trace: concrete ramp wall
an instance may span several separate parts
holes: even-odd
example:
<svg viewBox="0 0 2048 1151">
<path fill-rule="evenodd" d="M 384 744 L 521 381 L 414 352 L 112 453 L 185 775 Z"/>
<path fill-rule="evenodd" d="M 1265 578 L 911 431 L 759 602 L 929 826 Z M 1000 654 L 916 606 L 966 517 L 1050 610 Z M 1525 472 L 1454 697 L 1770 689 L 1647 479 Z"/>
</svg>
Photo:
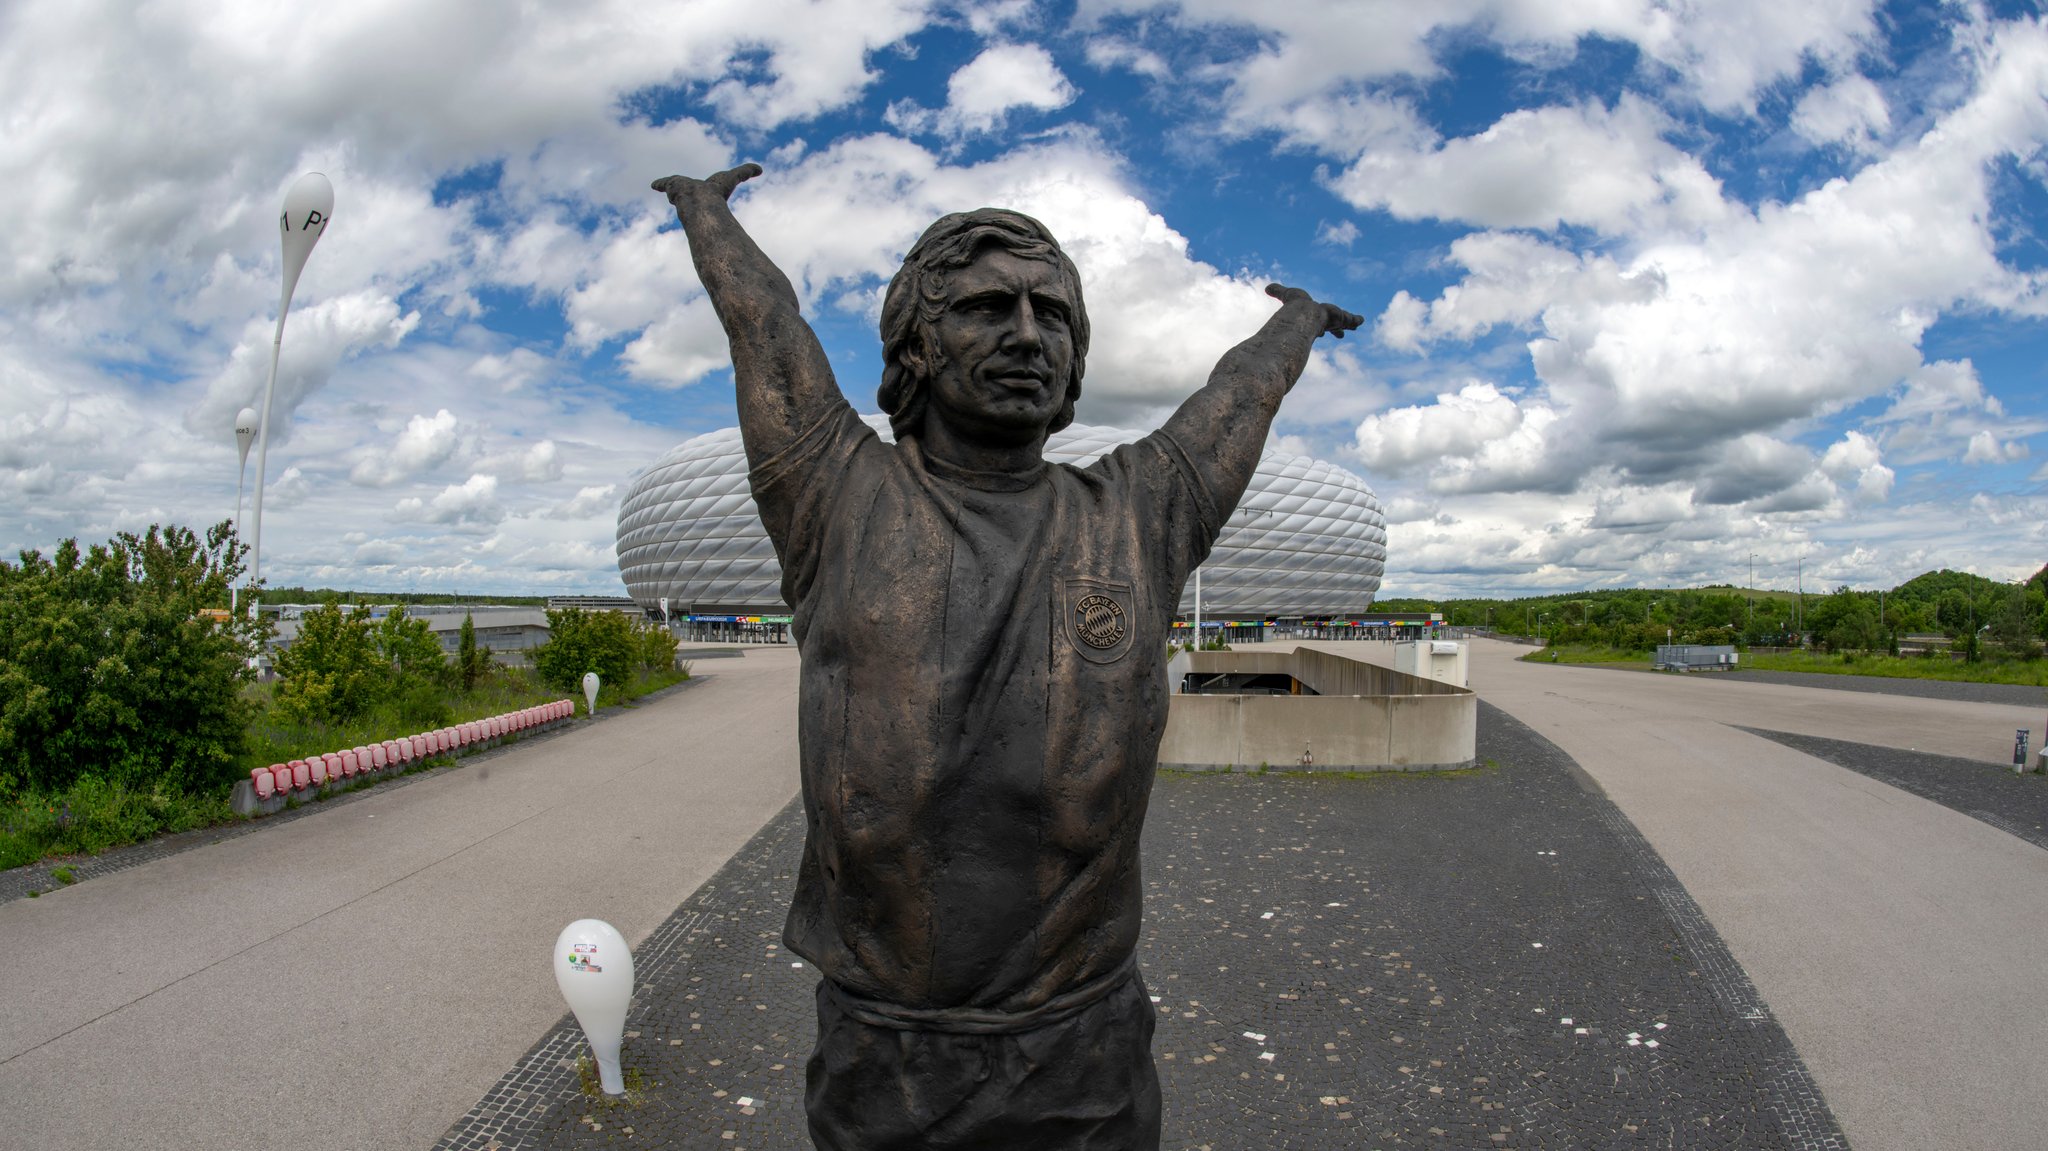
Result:
<svg viewBox="0 0 2048 1151">
<path fill-rule="evenodd" d="M 1407 770 L 1469 766 L 1476 757 L 1477 697 L 1469 690 L 1312 649 L 1298 648 L 1290 652 L 1183 652 L 1168 664 L 1174 690 L 1158 766 L 1178 770 Z M 1298 696 L 1178 694 L 1186 674 L 1249 673 L 1291 675 L 1319 694 Z"/>
</svg>

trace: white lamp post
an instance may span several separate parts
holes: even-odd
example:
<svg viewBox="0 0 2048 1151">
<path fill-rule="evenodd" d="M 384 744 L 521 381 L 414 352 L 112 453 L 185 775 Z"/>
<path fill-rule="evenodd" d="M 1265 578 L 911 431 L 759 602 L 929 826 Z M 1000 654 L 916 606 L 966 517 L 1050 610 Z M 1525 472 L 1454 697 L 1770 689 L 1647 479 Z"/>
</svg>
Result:
<svg viewBox="0 0 2048 1151">
<path fill-rule="evenodd" d="M 595 700 L 598 694 L 600 685 L 600 679 L 596 672 L 587 672 L 582 679 L 582 688 L 586 698 L 587 713 L 594 716 Z"/>
<path fill-rule="evenodd" d="M 273 357 L 261 413 L 258 435 L 259 470 L 253 522 L 251 581 L 260 581 L 263 497 L 267 467 L 268 432 L 285 321 L 294 290 L 312 249 L 323 233 L 333 211 L 333 189 L 329 179 L 319 172 L 303 174 L 288 190 L 280 220 L 283 276 L 280 308 L 273 341 Z"/>
<path fill-rule="evenodd" d="M 237 506 L 235 517 L 236 534 L 239 539 L 242 530 L 243 497 L 247 459 L 253 441 L 257 433 L 257 413 L 253 407 L 243 407 L 235 418 L 234 429 L 239 455 Z M 231 587 L 231 613 L 235 610 L 238 587 Z"/>
<path fill-rule="evenodd" d="M 568 925 L 558 937 L 552 962 L 559 989 L 585 1033 L 605 1094 L 619 1095 L 625 1092 L 619 1061 L 625 1020 L 634 985 L 634 971 L 631 953 L 619 932 L 605 921 L 584 918 Z"/>
</svg>

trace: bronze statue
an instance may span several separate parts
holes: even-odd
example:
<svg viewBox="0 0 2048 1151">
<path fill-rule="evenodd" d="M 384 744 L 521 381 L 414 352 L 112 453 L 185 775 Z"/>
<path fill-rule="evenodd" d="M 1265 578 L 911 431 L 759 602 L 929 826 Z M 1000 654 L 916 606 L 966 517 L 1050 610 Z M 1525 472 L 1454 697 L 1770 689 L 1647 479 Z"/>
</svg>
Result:
<svg viewBox="0 0 2048 1151">
<path fill-rule="evenodd" d="M 817 1046 L 807 1065 L 807 1111 L 814 1144 L 829 1151 L 961 1148 L 1156 1149 L 1161 1102 L 1150 1050 L 1154 1012 L 1134 964 L 1142 901 L 1138 846 L 1168 704 L 1164 652 L 1185 580 L 1206 555 L 1251 478 L 1271 421 L 1319 335 L 1355 329 L 1362 319 L 1290 287 L 1267 288 L 1283 305 L 1256 334 L 1224 355 L 1209 379 L 1160 430 L 1081 469 L 1044 462 L 1046 436 L 1072 421 L 1090 336 L 1078 272 L 1043 225 L 1019 213 L 988 208 L 941 218 L 916 243 L 886 293 L 881 323 L 886 365 L 878 396 L 897 436 L 885 444 L 845 400 L 789 282 L 737 223 L 726 201 L 760 167 L 750 164 L 701 180 L 672 176 L 653 184 L 677 209 L 702 281 L 729 337 L 752 492 L 781 562 L 802 660 L 799 727 L 807 839 L 785 942 L 819 969 Z"/>
</svg>

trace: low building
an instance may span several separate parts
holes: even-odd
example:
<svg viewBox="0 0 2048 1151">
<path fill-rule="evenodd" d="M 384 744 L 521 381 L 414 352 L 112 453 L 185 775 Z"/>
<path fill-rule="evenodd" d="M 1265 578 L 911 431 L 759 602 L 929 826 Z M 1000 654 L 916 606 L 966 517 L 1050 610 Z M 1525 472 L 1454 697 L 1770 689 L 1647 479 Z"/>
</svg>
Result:
<svg viewBox="0 0 2048 1151">
<path fill-rule="evenodd" d="M 527 651 L 546 642 L 551 634 L 544 610 L 537 608 L 490 605 L 411 605 L 405 609 L 410 617 L 422 620 L 435 635 L 445 653 L 452 654 L 459 650 L 461 628 L 465 617 L 473 620 L 478 647 L 487 650 L 496 662 L 515 665 L 527 662 Z M 280 605 L 287 610 L 281 611 L 266 656 L 289 647 L 297 638 L 305 613 L 316 609 L 321 605 Z M 354 606 L 351 610 L 381 620 L 390 614 L 394 605 Z"/>
</svg>

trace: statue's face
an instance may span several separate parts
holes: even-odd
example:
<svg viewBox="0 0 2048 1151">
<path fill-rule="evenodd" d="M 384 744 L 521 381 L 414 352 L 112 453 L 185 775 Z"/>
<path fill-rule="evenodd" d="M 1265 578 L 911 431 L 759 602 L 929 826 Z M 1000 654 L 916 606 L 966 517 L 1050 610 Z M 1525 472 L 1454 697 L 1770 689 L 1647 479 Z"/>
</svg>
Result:
<svg viewBox="0 0 2048 1151">
<path fill-rule="evenodd" d="M 989 248 L 971 264 L 947 275 L 949 306 L 933 327 L 943 362 L 931 376 L 926 420 L 944 420 L 953 433 L 968 441 L 1014 446 L 1042 440 L 1064 401 L 1074 362 L 1072 319 L 1075 304 L 1057 263 L 1021 257 L 1000 248 Z"/>
</svg>

